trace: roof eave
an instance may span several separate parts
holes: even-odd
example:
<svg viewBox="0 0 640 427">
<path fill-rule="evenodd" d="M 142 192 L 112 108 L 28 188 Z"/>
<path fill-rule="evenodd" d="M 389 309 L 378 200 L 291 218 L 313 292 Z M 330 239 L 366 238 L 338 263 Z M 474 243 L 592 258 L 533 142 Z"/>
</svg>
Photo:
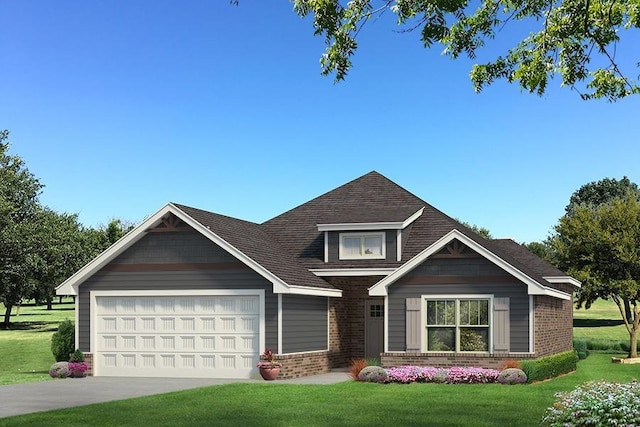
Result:
<svg viewBox="0 0 640 427">
<path fill-rule="evenodd" d="M 387 290 L 390 285 L 411 271 L 454 239 L 457 239 L 481 255 L 485 258 L 515 277 L 527 285 L 527 291 L 529 295 L 546 295 L 555 297 L 564 300 L 571 299 L 570 294 L 547 287 L 512 265 L 456 229 L 453 229 L 400 267 L 396 271 L 369 288 L 369 295 L 374 296 L 387 296 Z"/>
</svg>

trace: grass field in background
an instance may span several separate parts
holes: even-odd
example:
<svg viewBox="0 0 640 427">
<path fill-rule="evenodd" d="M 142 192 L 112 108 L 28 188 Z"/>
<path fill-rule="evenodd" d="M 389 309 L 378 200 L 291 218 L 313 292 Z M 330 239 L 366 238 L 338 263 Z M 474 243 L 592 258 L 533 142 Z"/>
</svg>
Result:
<svg viewBox="0 0 640 427">
<path fill-rule="evenodd" d="M 73 301 L 70 298 L 63 300 L 63 304 L 54 303 L 53 310 L 46 310 L 46 306 L 36 306 L 32 304 L 25 304 L 21 306 L 17 315 L 17 308 L 13 307 L 11 319 L 11 328 L 7 330 L 0 330 L 0 359 L 2 363 L 2 369 L 0 369 L 0 385 L 27 382 L 49 380 L 48 370 L 55 361 L 51 351 L 51 336 L 56 331 L 60 322 L 66 319 L 74 320 L 74 306 Z M 4 314 L 5 310 L 4 305 L 0 304 L 0 313 Z"/>
<path fill-rule="evenodd" d="M 598 341 L 621 341 L 627 343 L 629 342 L 629 335 L 625 327 L 620 313 L 614 302 L 600 299 L 593 303 L 589 309 L 574 309 L 574 339 L 586 339 Z"/>
</svg>

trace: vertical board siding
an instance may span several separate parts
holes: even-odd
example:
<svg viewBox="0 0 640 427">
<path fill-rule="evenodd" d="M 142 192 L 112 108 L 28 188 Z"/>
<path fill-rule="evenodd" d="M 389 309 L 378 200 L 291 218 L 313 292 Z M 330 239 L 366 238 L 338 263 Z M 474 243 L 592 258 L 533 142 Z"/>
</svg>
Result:
<svg viewBox="0 0 640 427">
<path fill-rule="evenodd" d="M 132 246 L 113 260 L 112 264 L 136 264 L 159 263 L 209 263 L 238 261 L 237 259 L 220 247 L 215 244 L 198 232 L 194 231 L 183 231 L 179 232 L 167 232 L 149 233 L 143 237 Z"/>
<path fill-rule="evenodd" d="M 421 352 L 421 337 L 422 333 L 421 328 L 421 310 L 422 298 L 406 298 L 406 352 Z"/>
<path fill-rule="evenodd" d="M 419 298 L 423 295 L 455 295 L 486 294 L 510 299 L 510 352 L 529 352 L 529 299 L 526 285 L 513 278 L 501 269 L 483 258 L 463 258 L 461 259 L 429 259 L 397 282 L 389 287 L 388 294 L 388 345 L 389 351 L 406 351 L 407 347 L 406 336 L 406 298 Z M 441 284 L 433 283 L 433 277 L 448 276 L 469 277 L 486 276 L 512 278 L 514 282 L 488 283 L 445 283 Z M 430 278 L 424 283 L 420 283 L 420 277 Z"/>
<path fill-rule="evenodd" d="M 277 348 L 277 295 L 273 294 L 271 283 L 248 268 L 236 270 L 229 270 L 173 272 L 105 272 L 97 273 L 80 286 L 79 299 L 79 348 L 84 351 L 90 351 L 90 323 L 91 319 L 90 306 L 90 290 L 139 290 L 224 289 L 265 289 L 265 341 L 267 346 L 271 348 Z"/>
<path fill-rule="evenodd" d="M 286 294 L 282 296 L 282 317 L 283 353 L 291 353 L 311 351 L 327 350 L 328 344 L 328 298 L 324 297 L 293 295 Z"/>
</svg>

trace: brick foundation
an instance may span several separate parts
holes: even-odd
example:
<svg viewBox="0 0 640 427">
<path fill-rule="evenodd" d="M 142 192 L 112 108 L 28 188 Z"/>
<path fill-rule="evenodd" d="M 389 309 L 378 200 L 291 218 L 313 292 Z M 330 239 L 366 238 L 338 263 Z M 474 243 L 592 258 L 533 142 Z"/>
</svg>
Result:
<svg viewBox="0 0 640 427">
<path fill-rule="evenodd" d="M 91 353 L 84 353 L 85 363 L 87 364 L 88 368 L 86 372 L 87 377 L 88 376 L 93 376 L 93 354 Z"/>
<path fill-rule="evenodd" d="M 408 365 L 415 366 L 448 367 L 458 366 L 465 367 L 480 367 L 489 369 L 499 369 L 504 362 L 508 360 L 515 360 L 530 359 L 535 357 L 534 355 L 505 353 L 499 354 L 473 354 L 427 353 L 416 353 L 390 352 L 381 354 L 381 360 L 382 366 L 387 368 L 397 366 Z"/>
<path fill-rule="evenodd" d="M 278 379 L 287 379 L 320 374 L 330 372 L 329 352 L 324 351 L 322 352 L 318 352 L 282 355 L 277 355 L 276 359 L 283 364 Z"/>
</svg>

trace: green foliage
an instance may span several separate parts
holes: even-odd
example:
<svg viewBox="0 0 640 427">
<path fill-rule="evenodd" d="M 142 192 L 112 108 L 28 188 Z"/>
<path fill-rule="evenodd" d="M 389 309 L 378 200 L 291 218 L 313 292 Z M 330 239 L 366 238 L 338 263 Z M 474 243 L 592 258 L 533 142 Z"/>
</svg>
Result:
<svg viewBox="0 0 640 427">
<path fill-rule="evenodd" d="M 479 235 L 487 239 L 492 239 L 493 237 L 489 229 L 473 224 L 471 224 L 465 221 L 461 221 L 461 220 L 456 218 L 456 220 L 466 227 L 468 228 Z"/>
<path fill-rule="evenodd" d="M 579 359 L 580 360 L 581 360 L 585 359 L 588 355 L 588 348 L 586 340 L 574 340 L 574 349 L 576 352 Z"/>
<path fill-rule="evenodd" d="M 488 343 L 482 335 L 476 331 L 472 329 L 464 328 L 460 328 L 460 351 L 488 351 Z"/>
<path fill-rule="evenodd" d="M 577 365 L 578 357 L 574 350 L 564 352 L 531 360 L 521 360 L 521 367 L 527 376 L 529 382 L 540 381 L 547 379 L 556 377 L 559 375 L 575 371 Z"/>
<path fill-rule="evenodd" d="M 5 142 L 8 137 L 8 130 L 0 131 L 0 301 L 6 306 L 4 321 L 5 327 L 8 327 L 11 308 L 19 303 L 31 293 L 33 286 L 30 280 L 29 258 L 38 243 L 32 237 L 35 227 L 32 221 L 36 214 L 38 206 L 38 197 L 42 186 L 36 178 L 30 172 L 21 158 L 8 153 L 9 144 Z"/>
<path fill-rule="evenodd" d="M 396 15 L 398 23 L 409 31 L 420 29 L 422 42 L 427 49 L 435 44 L 444 45 L 444 53 L 454 59 L 463 54 L 474 60 L 488 40 L 504 38 L 509 44 L 513 43 L 508 32 L 502 31 L 505 26 L 522 27 L 530 34 L 489 62 L 473 65 L 470 75 L 476 92 L 500 79 L 517 84 L 524 90 L 543 95 L 550 79 L 559 74 L 562 80 L 561 84 L 576 90 L 584 100 L 603 98 L 614 101 L 632 94 L 640 93 L 640 79 L 616 61 L 615 52 L 625 30 L 640 28 L 640 8 L 636 2 L 612 2 L 605 0 L 556 0 L 549 2 L 517 2 L 482 0 L 472 3 L 462 0 L 397 0 L 377 3 L 372 0 L 345 1 L 333 0 L 292 0 L 296 14 L 304 17 L 312 14 L 315 36 L 323 36 L 327 47 L 321 59 L 322 75 L 335 74 L 336 81 L 344 80 L 352 65 L 351 58 L 358 47 L 356 39 L 366 22 L 390 11 Z"/>
<path fill-rule="evenodd" d="M 635 380 L 628 384 L 612 383 L 604 381 L 586 383 L 569 392 L 556 393 L 557 400 L 552 407 L 548 408 L 541 425 L 546 426 L 603 426 L 607 425 L 632 426 L 640 425 L 640 384 Z"/>
<path fill-rule="evenodd" d="M 74 352 L 75 344 L 75 329 L 73 323 L 69 320 L 65 320 L 60 323 L 57 332 L 53 334 L 51 341 L 51 350 L 57 362 L 64 361 L 69 361 L 70 354 Z"/>
<path fill-rule="evenodd" d="M 69 362 L 84 362 L 85 358 L 84 354 L 81 350 L 77 349 L 74 352 L 69 355 Z"/>
<path fill-rule="evenodd" d="M 583 185 L 571 195 L 569 203 L 565 208 L 566 214 L 571 215 L 578 206 L 585 205 L 596 207 L 611 202 L 616 199 L 623 199 L 630 193 L 640 199 L 640 189 L 637 184 L 630 181 L 625 175 L 622 179 L 606 178 L 598 181 L 594 181 Z"/>
<path fill-rule="evenodd" d="M 569 274 L 582 282 L 582 286 L 577 295 L 576 305 L 579 309 L 583 305 L 588 309 L 597 298 L 611 299 L 617 305 L 630 337 L 631 357 L 638 357 L 635 349 L 640 331 L 640 308 L 638 304 L 640 297 L 640 203 L 636 194 L 628 193 L 624 199 L 617 198 L 596 207 L 583 203 L 572 209 L 572 213 L 561 218 L 556 228 L 557 236 L 554 243 L 561 265 Z"/>
</svg>

